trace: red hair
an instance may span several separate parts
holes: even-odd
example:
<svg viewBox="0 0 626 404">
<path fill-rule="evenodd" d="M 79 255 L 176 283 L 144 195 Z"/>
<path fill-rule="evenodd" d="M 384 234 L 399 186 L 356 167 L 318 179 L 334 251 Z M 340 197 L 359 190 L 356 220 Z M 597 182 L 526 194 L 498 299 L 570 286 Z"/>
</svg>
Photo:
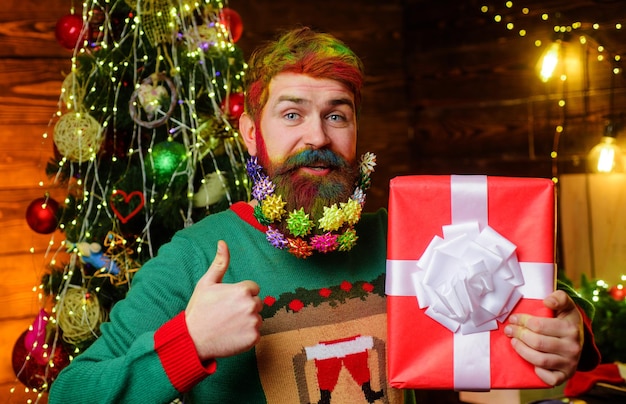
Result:
<svg viewBox="0 0 626 404">
<path fill-rule="evenodd" d="M 343 84 L 353 93 L 357 112 L 359 111 L 361 100 L 361 89 L 364 78 L 364 70 L 362 62 L 355 53 L 342 42 L 330 35 L 316 32 L 307 27 L 303 27 L 286 32 L 274 42 L 270 42 L 253 53 L 249 62 L 249 67 L 245 77 L 246 96 L 245 107 L 247 113 L 258 123 L 262 109 L 267 101 L 269 84 L 273 77 L 281 73 L 288 72 L 305 74 L 315 78 L 322 78 L 336 80 Z"/>
</svg>

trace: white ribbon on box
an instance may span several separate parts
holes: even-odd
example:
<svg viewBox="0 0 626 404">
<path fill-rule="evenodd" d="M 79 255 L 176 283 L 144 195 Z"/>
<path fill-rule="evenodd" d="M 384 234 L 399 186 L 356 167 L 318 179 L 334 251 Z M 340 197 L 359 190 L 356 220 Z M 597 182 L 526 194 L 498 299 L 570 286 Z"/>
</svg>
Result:
<svg viewBox="0 0 626 404">
<path fill-rule="evenodd" d="M 487 225 L 480 231 L 478 222 L 461 223 L 443 226 L 444 239 L 435 236 L 418 262 L 419 271 L 413 274 L 413 283 L 420 308 L 427 308 L 425 314 L 429 316 L 453 332 L 458 331 L 462 334 L 471 334 L 498 329 L 497 321 L 503 322 L 522 296 L 516 288 L 524 283 L 520 266 L 515 252 L 516 246 Z"/>
<path fill-rule="evenodd" d="M 420 259 L 416 261 L 387 260 L 386 294 L 393 296 L 416 296 L 420 308 L 427 308 L 425 313 L 454 333 L 454 385 L 456 390 L 489 390 L 491 385 L 490 364 L 490 330 L 498 329 L 497 321 L 504 322 L 521 297 L 542 299 L 552 292 L 554 266 L 550 263 L 518 263 L 515 245 L 488 226 L 487 176 L 452 176 L 451 178 L 452 225 L 443 226 L 444 238 L 435 236 Z"/>
</svg>

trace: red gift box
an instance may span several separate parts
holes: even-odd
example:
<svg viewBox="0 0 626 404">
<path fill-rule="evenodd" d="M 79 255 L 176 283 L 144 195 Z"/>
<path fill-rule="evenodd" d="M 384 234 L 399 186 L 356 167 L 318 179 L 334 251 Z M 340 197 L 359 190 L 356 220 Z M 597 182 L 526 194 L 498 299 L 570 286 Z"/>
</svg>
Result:
<svg viewBox="0 0 626 404">
<path fill-rule="evenodd" d="M 517 312 L 549 317 L 554 314 L 543 305 L 542 299 L 554 290 L 556 281 L 554 261 L 555 239 L 555 202 L 553 182 L 547 179 L 452 175 L 448 176 L 404 176 L 391 179 L 389 206 L 389 230 L 387 262 L 388 362 L 390 384 L 398 388 L 476 390 L 550 387 L 538 378 L 533 367 L 515 352 L 503 330 L 509 315 Z"/>
</svg>

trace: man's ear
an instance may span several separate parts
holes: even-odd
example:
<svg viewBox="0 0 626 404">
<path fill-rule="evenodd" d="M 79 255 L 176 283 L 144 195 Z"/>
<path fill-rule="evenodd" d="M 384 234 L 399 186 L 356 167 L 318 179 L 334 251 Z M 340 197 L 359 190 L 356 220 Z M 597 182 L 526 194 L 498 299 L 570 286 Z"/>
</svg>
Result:
<svg viewBox="0 0 626 404">
<path fill-rule="evenodd" d="M 256 126 L 252 117 L 248 114 L 244 112 L 239 119 L 239 130 L 248 150 L 248 153 L 252 156 L 257 156 L 256 133 Z"/>
</svg>

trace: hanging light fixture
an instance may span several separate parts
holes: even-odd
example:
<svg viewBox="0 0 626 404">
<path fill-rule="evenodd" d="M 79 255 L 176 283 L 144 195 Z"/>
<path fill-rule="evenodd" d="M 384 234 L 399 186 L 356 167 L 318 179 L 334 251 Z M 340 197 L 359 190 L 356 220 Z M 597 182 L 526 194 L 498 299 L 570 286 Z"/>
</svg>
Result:
<svg viewBox="0 0 626 404">
<path fill-rule="evenodd" d="M 566 59 L 566 49 L 570 41 L 573 28 L 572 26 L 560 25 L 556 24 L 553 28 L 554 32 L 551 43 L 547 45 L 537 63 L 536 68 L 538 74 L 542 82 L 546 83 L 554 76 L 557 69 L 561 70 L 566 69 L 564 65 L 559 68 L 559 65 L 572 63 Z"/>
<path fill-rule="evenodd" d="M 624 172 L 624 157 L 621 149 L 616 143 L 617 128 L 615 122 L 609 121 L 605 128 L 605 132 L 598 144 L 592 148 L 588 156 L 588 165 L 591 172 L 604 173 L 615 173 Z"/>
<path fill-rule="evenodd" d="M 609 112 L 608 121 L 605 127 L 604 134 L 598 144 L 591 149 L 588 156 L 588 166 L 591 172 L 602 173 L 620 173 L 624 172 L 624 156 L 621 149 L 616 142 L 616 138 L 619 128 L 615 118 L 614 101 L 615 75 L 620 72 L 619 68 L 614 67 L 611 74 L 609 100 Z"/>
</svg>

